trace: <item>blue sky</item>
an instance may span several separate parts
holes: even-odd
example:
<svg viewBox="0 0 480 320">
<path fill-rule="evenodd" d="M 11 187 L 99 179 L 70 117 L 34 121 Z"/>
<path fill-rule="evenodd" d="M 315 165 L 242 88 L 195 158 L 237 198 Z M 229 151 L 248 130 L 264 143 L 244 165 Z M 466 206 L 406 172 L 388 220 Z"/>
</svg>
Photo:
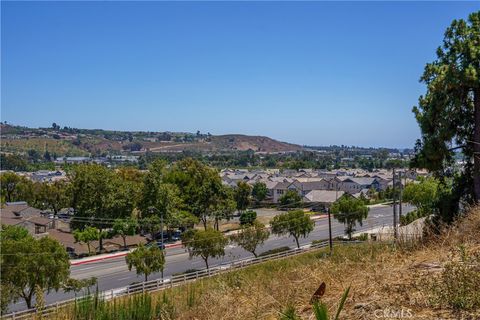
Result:
<svg viewBox="0 0 480 320">
<path fill-rule="evenodd" d="M 213 134 L 236 133 L 263 135 L 299 144 L 322 145 L 338 144 L 372 146 L 412 147 L 420 132 L 410 110 L 425 89 L 418 81 L 425 63 L 435 58 L 435 51 L 452 19 L 465 18 L 480 7 L 476 2 L 402 2 L 140 2 L 1 2 L 1 31 L 2 121 L 29 126 L 49 126 L 52 122 L 73 127 L 129 130 L 209 132 Z"/>
</svg>

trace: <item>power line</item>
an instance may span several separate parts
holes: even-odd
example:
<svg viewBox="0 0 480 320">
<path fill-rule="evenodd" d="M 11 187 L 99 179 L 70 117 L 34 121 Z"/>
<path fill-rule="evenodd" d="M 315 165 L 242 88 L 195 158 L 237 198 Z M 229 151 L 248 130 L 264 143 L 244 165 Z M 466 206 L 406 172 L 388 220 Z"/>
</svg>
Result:
<svg viewBox="0 0 480 320">
<path fill-rule="evenodd" d="M 22 253 L 0 254 L 0 256 L 12 256 L 31 255 L 51 255 L 55 254 L 56 256 L 56 253 L 48 252 L 39 252 L 37 253 Z M 217 237 L 209 237 L 211 238 L 207 238 L 200 240 L 189 240 L 181 243 L 184 247 L 186 243 L 187 244 L 199 241 L 202 241 L 219 238 Z M 384 223 L 380 223 L 370 224 L 369 221 L 365 221 L 369 228 L 380 226 L 386 226 L 386 224 Z M 270 228 L 265 226 L 260 230 L 269 230 Z M 173 256 L 183 254 L 185 253 L 177 253 L 179 254 L 174 254 L 168 256 Z M 342 234 L 335 234 L 334 236 L 344 235 L 344 233 Z M 289 222 L 285 220 L 284 224 L 289 224 Z M 338 223 L 339 224 L 335 227 L 337 228 L 342 224 Z M 103 240 L 107 240 L 109 239 L 105 239 Z"/>
</svg>

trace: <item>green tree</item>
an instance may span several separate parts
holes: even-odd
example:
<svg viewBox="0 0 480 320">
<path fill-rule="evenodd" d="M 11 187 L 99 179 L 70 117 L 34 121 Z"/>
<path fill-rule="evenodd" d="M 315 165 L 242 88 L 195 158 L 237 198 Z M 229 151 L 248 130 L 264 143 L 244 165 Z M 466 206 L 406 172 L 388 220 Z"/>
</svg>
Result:
<svg viewBox="0 0 480 320">
<path fill-rule="evenodd" d="M 164 182 L 174 184 L 178 187 L 180 196 L 182 198 L 185 210 L 190 212 L 200 219 L 206 230 L 207 228 L 208 217 L 212 214 L 212 210 L 217 210 L 220 199 L 217 195 L 222 192 L 222 185 L 220 177 L 217 170 L 211 168 L 194 159 L 188 158 L 176 162 L 165 174 Z"/>
<path fill-rule="evenodd" d="M 268 191 L 266 184 L 263 182 L 257 181 L 253 186 L 252 191 L 252 195 L 257 203 L 259 203 L 265 200 L 267 195 Z"/>
<path fill-rule="evenodd" d="M 298 248 L 300 248 L 299 241 L 299 237 L 307 237 L 309 233 L 313 231 L 314 227 L 314 223 L 307 214 L 306 214 L 301 210 L 294 210 L 276 216 L 272 219 L 271 224 L 271 230 L 273 234 L 280 235 L 286 235 L 293 236 Z"/>
<path fill-rule="evenodd" d="M 181 200 L 178 189 L 175 185 L 162 183 L 159 183 L 156 187 L 156 193 L 151 194 L 154 198 L 152 202 L 152 206 L 148 208 L 150 215 L 146 222 L 153 224 L 148 228 L 152 231 L 158 228 L 157 232 L 163 230 L 165 225 L 170 226 L 177 224 L 174 220 L 180 211 L 181 204 Z"/>
<path fill-rule="evenodd" d="M 28 166 L 28 162 L 22 156 L 15 154 L 2 154 L 4 153 L 0 154 L 0 159 L 1 169 L 4 170 L 12 170 L 17 172 L 20 171 L 27 171 Z"/>
<path fill-rule="evenodd" d="M 284 207 L 298 207 L 301 205 L 302 199 L 301 197 L 296 190 L 287 190 L 279 199 L 280 204 Z"/>
<path fill-rule="evenodd" d="M 119 218 L 126 218 L 130 216 L 134 208 L 135 200 L 132 196 L 131 185 L 125 182 L 119 175 L 105 167 L 96 164 L 76 165 L 70 173 L 72 200 L 72 206 L 75 211 L 75 218 L 71 224 L 73 229 L 82 229 L 86 226 L 94 226 L 100 230 L 100 237 L 99 241 L 100 251 L 103 251 L 103 239 L 106 233 L 103 230 L 112 226 L 109 220 Z"/>
<path fill-rule="evenodd" d="M 422 217 L 427 215 L 436 213 L 436 205 L 438 201 L 439 190 L 440 186 L 439 182 L 434 178 L 424 178 L 426 179 L 421 179 L 419 183 L 413 183 L 407 184 L 403 192 L 403 200 L 412 204 L 417 208 L 418 216 Z"/>
<path fill-rule="evenodd" d="M 56 216 L 62 208 L 68 207 L 70 203 L 69 185 L 67 181 L 63 180 L 57 180 L 53 182 L 46 182 L 41 184 L 40 195 L 40 200 L 44 203 L 45 207 L 51 210 Z"/>
<path fill-rule="evenodd" d="M 256 219 L 257 218 L 257 214 L 255 211 L 251 210 L 247 210 L 241 214 L 239 218 L 240 224 L 241 225 L 249 225 L 253 223 Z"/>
<path fill-rule="evenodd" d="M 453 21 L 445 32 L 442 46 L 437 49 L 437 59 L 426 66 L 420 81 L 426 84 L 427 92 L 419 98 L 418 106 L 414 107 L 413 111 L 421 130 L 421 140 L 416 141 L 416 156 L 413 162 L 413 166 L 426 168 L 435 174 L 443 184 L 445 177 L 451 176 L 450 170 L 454 161 L 454 149 L 461 149 L 465 164 L 454 181 L 452 195 L 442 198 L 453 204 L 440 206 L 440 216 L 447 221 L 452 221 L 455 214 L 459 208 L 458 203 L 462 200 L 468 203 L 474 203 L 480 200 L 480 138 L 480 10 L 469 15 L 468 22 L 462 19 Z"/>
<path fill-rule="evenodd" d="M 228 243 L 228 239 L 219 231 L 215 230 L 211 228 L 207 228 L 206 230 L 190 230 L 186 233 L 182 239 L 183 245 L 187 248 L 189 252 L 191 257 L 200 256 L 204 261 L 208 270 L 209 268 L 208 259 L 220 257 L 225 255 L 225 247 Z"/>
<path fill-rule="evenodd" d="M 252 187 L 250 185 L 243 181 L 238 181 L 237 186 L 234 191 L 234 197 L 236 202 L 237 208 L 240 212 L 244 211 L 249 206 Z"/>
<path fill-rule="evenodd" d="M 357 222 L 362 226 L 363 220 L 367 218 L 369 209 L 362 200 L 356 199 L 352 197 L 341 197 L 332 205 L 331 210 L 334 216 L 334 218 L 345 225 L 345 231 L 348 235 L 349 239 L 351 239 Z"/>
<path fill-rule="evenodd" d="M 155 240 L 157 233 L 161 231 L 161 226 L 162 228 L 160 217 L 157 215 L 152 215 L 142 219 L 140 224 L 142 228 L 145 232 L 149 233 L 150 235 L 151 240 Z"/>
<path fill-rule="evenodd" d="M 1 185 L 2 195 L 4 195 L 6 203 L 7 202 L 12 202 L 14 199 L 14 193 L 16 189 L 17 184 L 21 182 L 21 177 L 18 175 L 14 173 L 10 172 L 5 172 L 0 175 L 0 179 Z"/>
<path fill-rule="evenodd" d="M 33 189 L 33 183 L 25 177 L 16 174 L 12 172 L 5 172 L 0 174 L 0 185 L 2 197 L 2 201 L 10 202 L 21 201 L 26 201 L 30 203 L 34 201 L 35 193 Z"/>
<path fill-rule="evenodd" d="M 126 258 L 126 262 L 128 266 L 129 272 L 134 266 L 138 275 L 143 274 L 144 276 L 144 280 L 148 282 L 148 276 L 153 273 L 158 272 L 163 272 L 164 267 L 165 263 L 165 256 L 163 251 L 158 246 L 154 245 L 147 247 L 142 244 L 140 244 L 137 249 L 127 254 Z"/>
<path fill-rule="evenodd" d="M 93 277 L 90 277 L 92 278 L 77 280 L 79 279 L 69 278 L 63 285 L 63 289 L 65 292 L 69 292 L 74 291 L 75 295 L 82 290 L 89 290 L 89 288 L 97 284 L 97 278 Z"/>
<path fill-rule="evenodd" d="M 257 258 L 256 248 L 262 245 L 269 237 L 270 233 L 265 227 L 265 225 L 255 220 L 251 225 L 245 225 L 241 228 L 237 234 L 231 236 L 231 240 L 240 246 L 247 251 L 252 253 Z"/>
<path fill-rule="evenodd" d="M 195 224 L 199 222 L 198 218 L 192 214 L 186 211 L 181 210 L 176 212 L 172 215 L 172 220 L 167 222 L 168 226 L 172 229 L 179 228 L 187 229 L 189 228 L 193 228 Z"/>
<path fill-rule="evenodd" d="M 3 226 L 0 233 L 1 253 L 1 274 L 0 274 L 2 289 L 7 288 L 6 292 L 2 291 L 2 296 L 7 293 L 9 298 L 2 297 L 2 300 L 11 301 L 16 301 L 20 298 L 24 299 L 29 309 L 33 307 L 32 300 L 35 295 L 36 288 L 41 288 L 41 292 L 54 290 L 58 291 L 69 277 L 70 269 L 70 264 L 68 254 L 62 245 L 52 238 L 44 237 L 37 239 L 28 234 L 24 228 L 16 226 Z M 43 298 L 36 296 L 37 301 Z"/>
<path fill-rule="evenodd" d="M 52 211 L 55 219 L 56 219 L 60 210 L 69 206 L 71 202 L 70 195 L 69 183 L 64 180 L 57 180 L 53 182 L 47 182 L 39 183 L 35 184 L 34 189 L 35 190 L 34 195 L 35 200 L 34 206 L 43 209 L 48 209 Z"/>
<path fill-rule="evenodd" d="M 100 232 L 97 228 L 89 226 L 88 226 L 81 230 L 75 230 L 74 229 L 73 234 L 75 241 L 79 243 L 83 243 L 87 245 L 89 256 L 91 253 L 91 242 L 99 240 L 100 236 Z"/>
<path fill-rule="evenodd" d="M 224 186 L 223 185 L 219 192 L 215 195 L 216 199 L 213 201 L 211 206 L 209 210 L 209 215 L 214 221 L 214 229 L 219 231 L 219 222 L 224 219 L 230 220 L 236 208 L 236 203 L 233 198 L 233 193 L 231 188 Z"/>
<path fill-rule="evenodd" d="M 115 220 L 112 228 L 113 230 L 113 234 L 122 236 L 123 241 L 124 245 L 124 249 L 127 249 L 126 241 L 126 237 L 135 235 L 135 233 L 138 227 L 138 221 L 132 218 L 127 218 L 129 219 L 117 219 Z"/>
<path fill-rule="evenodd" d="M 144 174 L 139 170 L 135 168 L 129 167 L 123 167 L 116 170 L 117 174 L 125 185 L 135 207 L 139 207 L 142 202 L 142 197 L 144 178 Z"/>
<path fill-rule="evenodd" d="M 144 216 L 148 216 L 150 213 L 150 208 L 155 206 L 156 201 L 158 193 L 158 187 L 163 181 L 166 163 L 161 160 L 156 160 L 148 166 L 148 173 L 143 176 L 142 186 L 141 199 L 139 206 L 142 211 Z"/>
</svg>

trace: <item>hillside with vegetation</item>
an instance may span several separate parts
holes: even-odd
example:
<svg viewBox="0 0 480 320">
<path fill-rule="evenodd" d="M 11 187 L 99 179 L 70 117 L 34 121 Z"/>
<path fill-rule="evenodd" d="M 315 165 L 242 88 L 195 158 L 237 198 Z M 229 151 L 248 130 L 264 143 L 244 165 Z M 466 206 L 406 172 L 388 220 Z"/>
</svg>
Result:
<svg viewBox="0 0 480 320">
<path fill-rule="evenodd" d="M 47 151 L 58 156 L 85 156 L 92 155 L 96 156 L 128 153 L 165 152 L 200 151 L 212 152 L 227 151 L 251 151 L 268 153 L 277 152 L 286 152 L 302 150 L 301 146 L 275 140 L 268 137 L 234 134 L 213 136 L 209 133 L 205 134 L 199 132 L 195 133 L 130 131 L 118 131 L 61 127 L 54 123 L 50 128 L 30 128 L 5 124 L 0 125 L 1 133 L 1 147 L 3 152 L 26 153 L 32 150 L 41 154 Z"/>
</svg>

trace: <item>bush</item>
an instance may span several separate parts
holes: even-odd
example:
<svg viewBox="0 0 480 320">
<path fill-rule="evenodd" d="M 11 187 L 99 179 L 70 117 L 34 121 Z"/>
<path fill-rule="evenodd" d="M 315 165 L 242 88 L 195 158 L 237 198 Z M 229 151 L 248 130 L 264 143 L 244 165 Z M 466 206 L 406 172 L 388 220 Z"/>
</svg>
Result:
<svg viewBox="0 0 480 320">
<path fill-rule="evenodd" d="M 355 239 L 353 240 L 363 241 L 367 241 L 368 239 L 368 233 L 363 233 L 358 236 L 353 238 Z"/>
<path fill-rule="evenodd" d="M 400 218 L 400 222 L 402 226 L 408 225 L 419 218 L 417 210 L 415 210 L 410 212 L 405 215 L 402 215 Z"/>
<path fill-rule="evenodd" d="M 460 247 L 460 260 L 448 262 L 444 267 L 443 271 L 438 276 L 432 277 L 428 277 L 427 284 L 427 289 L 430 291 L 431 303 L 437 306 L 448 306 L 456 310 L 476 310 L 480 309 L 480 296 L 479 292 L 480 284 L 480 253 L 473 255 L 467 253 L 464 247 Z"/>
<path fill-rule="evenodd" d="M 240 225 L 243 225 L 252 224 L 255 220 L 257 216 L 257 214 L 256 212 L 251 210 L 247 210 L 240 215 L 239 220 L 240 221 Z"/>
<path fill-rule="evenodd" d="M 291 249 L 287 246 L 283 246 L 285 247 L 281 247 L 273 249 L 263 252 L 260 255 L 259 253 L 259 257 L 262 256 L 266 256 L 272 254 L 278 253 L 290 250 Z"/>
<path fill-rule="evenodd" d="M 193 269 L 188 269 L 183 272 L 181 272 L 173 273 L 172 276 L 177 276 L 186 274 L 190 273 L 194 273 L 195 272 L 200 271 L 200 269 L 196 269 L 192 268 Z"/>
</svg>

